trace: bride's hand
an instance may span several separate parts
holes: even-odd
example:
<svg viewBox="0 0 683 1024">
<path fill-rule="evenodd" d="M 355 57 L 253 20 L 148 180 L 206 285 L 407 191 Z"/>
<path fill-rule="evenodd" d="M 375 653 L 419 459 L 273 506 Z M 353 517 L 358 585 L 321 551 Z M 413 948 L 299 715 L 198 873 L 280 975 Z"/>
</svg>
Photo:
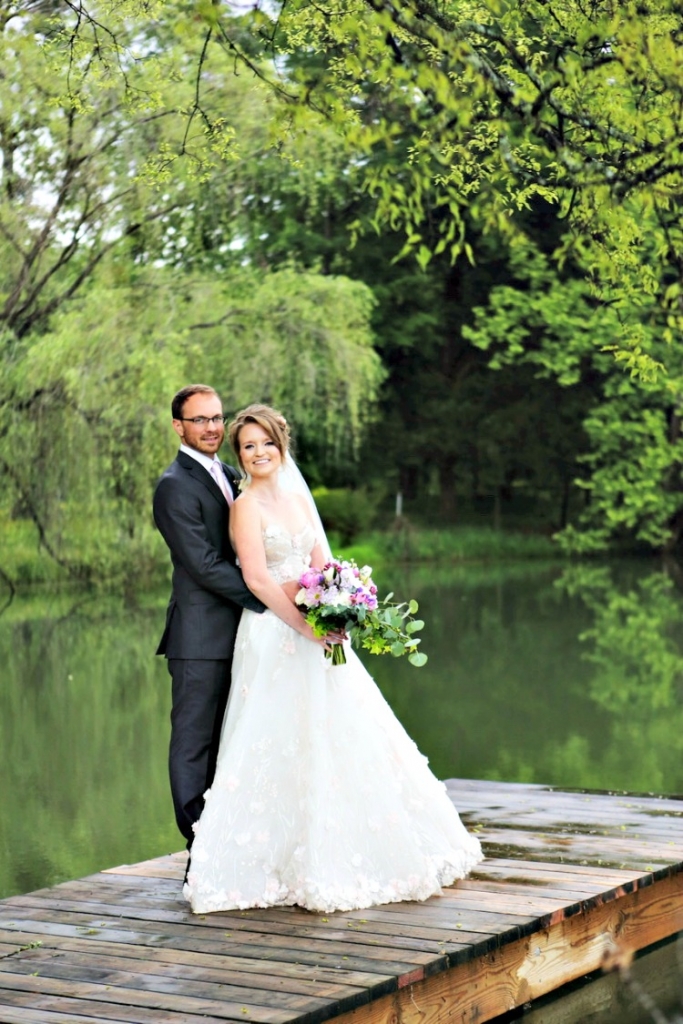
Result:
<svg viewBox="0 0 683 1024">
<path fill-rule="evenodd" d="M 280 584 L 281 588 L 292 603 L 294 603 L 297 594 L 300 588 L 300 584 L 295 580 L 291 580 Z"/>
<path fill-rule="evenodd" d="M 332 631 L 322 636 L 317 636 L 309 624 L 303 621 L 303 628 L 300 633 L 318 645 L 323 647 L 324 650 L 331 651 L 333 646 L 344 641 L 347 637 L 345 633 Z"/>
<path fill-rule="evenodd" d="M 343 642 L 348 638 L 346 632 L 337 631 L 333 631 L 320 638 L 326 651 L 331 651 L 332 647 Z"/>
</svg>

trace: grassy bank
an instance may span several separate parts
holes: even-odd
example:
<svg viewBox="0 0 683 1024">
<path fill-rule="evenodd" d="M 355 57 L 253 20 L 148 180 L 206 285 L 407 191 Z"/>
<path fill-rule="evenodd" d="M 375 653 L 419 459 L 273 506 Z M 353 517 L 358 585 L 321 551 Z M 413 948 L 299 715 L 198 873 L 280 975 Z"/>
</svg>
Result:
<svg viewBox="0 0 683 1024">
<path fill-rule="evenodd" d="M 68 582 L 102 584 L 109 587 L 129 584 L 145 586 L 168 575 L 168 552 L 160 535 L 151 526 L 143 540 L 134 545 L 124 536 L 108 540 L 94 523 L 90 529 L 72 530 L 60 545 L 53 539 L 49 549 L 42 543 L 37 529 L 32 521 L 27 519 L 16 519 L 0 514 L 0 585 L 9 581 L 15 586 L 30 584 L 54 584 Z"/>
<path fill-rule="evenodd" d="M 0 520 L 0 530 L 2 538 L 0 546 L 0 570 L 3 576 L 8 578 L 16 584 L 39 582 L 60 582 L 67 578 L 64 568 L 41 547 L 37 530 L 32 522 L 24 519 L 13 519 L 3 516 Z"/>
<path fill-rule="evenodd" d="M 420 528 L 411 526 L 404 528 L 373 532 L 346 546 L 336 546 L 334 537 L 330 538 L 333 549 L 340 557 L 353 558 L 359 563 L 380 564 L 386 562 L 458 564 L 468 562 L 486 562 L 557 558 L 562 556 L 556 544 L 547 535 L 510 532 L 484 527 Z"/>
<path fill-rule="evenodd" d="M 426 527 L 407 526 L 403 528 L 369 532 L 350 544 L 342 545 L 333 533 L 329 538 L 336 556 L 354 559 L 360 564 L 380 565 L 387 562 L 451 565 L 464 563 L 559 558 L 560 553 L 550 538 L 545 535 L 498 531 L 491 528 L 466 526 L 440 529 Z M 2 547 L 0 551 L 0 577 L 8 578 L 16 585 L 39 583 L 61 583 L 71 578 L 66 568 L 58 563 L 40 544 L 36 529 L 30 521 L 5 519 L 0 525 L 2 532 Z M 145 552 L 143 572 L 139 557 L 130 556 L 126 581 L 143 583 L 152 579 L 162 579 L 169 573 L 168 553 L 159 538 L 153 551 Z M 110 573 L 100 570 L 93 574 L 93 582 L 122 579 L 121 563 L 117 562 L 117 568 Z M 70 551 L 69 562 L 78 562 L 82 553 L 78 551 Z"/>
</svg>

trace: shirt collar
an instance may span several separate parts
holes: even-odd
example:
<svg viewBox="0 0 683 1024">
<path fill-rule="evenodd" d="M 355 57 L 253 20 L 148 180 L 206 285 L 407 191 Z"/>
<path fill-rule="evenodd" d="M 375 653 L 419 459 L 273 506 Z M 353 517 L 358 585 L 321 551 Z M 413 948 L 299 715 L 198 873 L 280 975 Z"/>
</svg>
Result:
<svg viewBox="0 0 683 1024">
<path fill-rule="evenodd" d="M 181 451 L 193 458 L 203 466 L 210 473 L 212 464 L 216 461 L 220 466 L 220 461 L 217 456 L 212 457 L 204 454 L 181 443 L 180 450 Z"/>
</svg>

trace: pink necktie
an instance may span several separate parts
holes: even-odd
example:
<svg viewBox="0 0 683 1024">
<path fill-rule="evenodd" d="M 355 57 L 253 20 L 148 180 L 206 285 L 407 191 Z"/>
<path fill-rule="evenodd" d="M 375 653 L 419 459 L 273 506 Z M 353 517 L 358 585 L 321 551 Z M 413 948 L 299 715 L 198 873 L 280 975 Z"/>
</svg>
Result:
<svg viewBox="0 0 683 1024">
<path fill-rule="evenodd" d="M 218 461 L 213 461 L 211 465 L 211 473 L 229 505 L 232 505 L 234 499 L 220 464 Z"/>
</svg>

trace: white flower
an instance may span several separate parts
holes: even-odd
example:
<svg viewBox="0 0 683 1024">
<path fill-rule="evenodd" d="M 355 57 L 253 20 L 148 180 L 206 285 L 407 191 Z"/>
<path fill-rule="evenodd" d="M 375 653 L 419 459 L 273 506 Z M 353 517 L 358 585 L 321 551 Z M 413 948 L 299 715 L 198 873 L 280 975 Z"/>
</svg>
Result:
<svg viewBox="0 0 683 1024">
<path fill-rule="evenodd" d="M 325 569 L 323 573 L 323 577 L 326 583 L 331 584 L 334 578 L 335 572 L 334 566 L 329 568 Z"/>
</svg>

